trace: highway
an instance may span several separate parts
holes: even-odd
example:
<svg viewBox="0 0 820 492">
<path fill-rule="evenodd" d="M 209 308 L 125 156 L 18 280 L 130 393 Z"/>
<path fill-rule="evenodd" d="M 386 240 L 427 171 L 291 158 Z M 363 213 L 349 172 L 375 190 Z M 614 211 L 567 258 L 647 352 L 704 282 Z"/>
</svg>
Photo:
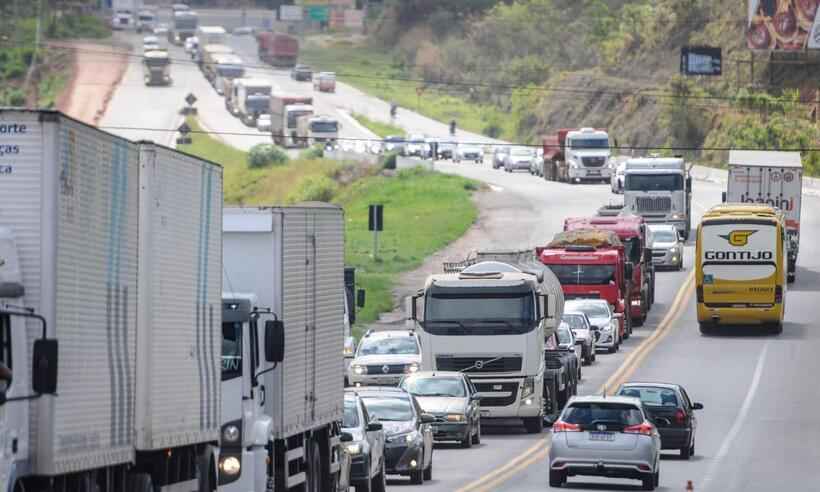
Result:
<svg viewBox="0 0 820 492">
<path fill-rule="evenodd" d="M 693 480 L 696 491 L 812 490 L 820 478 L 820 447 L 814 442 L 820 431 L 816 411 L 820 398 L 809 376 L 820 371 L 816 354 L 820 349 L 820 336 L 813 332 L 812 322 L 820 317 L 817 300 L 820 277 L 818 197 L 805 197 L 800 255 L 797 280 L 788 290 L 786 322 L 781 336 L 758 335 L 752 330 L 706 337 L 699 335 L 695 318 L 693 288 L 690 278 L 694 249 L 688 245 L 684 272 L 658 272 L 656 303 L 645 326 L 637 329 L 618 354 L 600 355 L 595 365 L 585 368 L 580 394 L 599 393 L 603 385 L 621 380 L 657 380 L 682 383 L 695 401 L 703 402 L 705 409 L 700 411 L 695 457 L 686 463 L 671 455 L 661 464 L 661 490 L 683 490 L 687 480 Z M 421 486 L 410 486 L 405 479 L 388 481 L 406 491 L 500 490 L 523 491 L 547 489 L 546 451 L 551 434 L 527 435 L 518 426 L 484 424 L 482 445 L 466 451 L 442 444 L 435 449 L 433 480 Z M 520 220 L 511 212 L 509 242 L 494 247 L 521 248 L 545 243 L 560 229 L 565 216 L 592 214 L 598 206 L 613 198 L 607 185 L 572 185 L 547 182 L 524 173 L 510 174 L 481 165 L 438 162 L 436 169 L 479 179 L 519 204 L 537 219 Z M 220 132 L 255 133 L 225 111 L 222 101 L 193 64 L 176 63 L 173 68 L 174 86 L 167 88 L 143 87 L 138 58 L 134 58 L 123 82 L 116 93 L 101 126 L 173 129 L 181 122 L 178 111 L 187 92 L 194 92 L 202 121 L 211 130 Z M 345 115 L 352 110 L 380 120 L 388 115 L 388 104 L 370 97 L 340 82 L 337 93 L 315 95 L 319 113 L 341 115 L 343 137 L 372 138 L 372 134 Z M 401 108 L 397 123 L 408 131 L 445 136 L 448 127 Z M 721 185 L 695 181 L 693 199 L 694 224 L 704 210 L 720 201 Z M 607 481 L 575 476 L 566 488 L 574 490 L 639 490 L 637 481 Z M 286 71 L 257 68 L 250 73 L 271 78 L 279 90 L 312 94 L 312 84 L 291 82 Z M 232 37 L 231 43 L 250 64 L 258 64 L 252 37 Z M 131 138 L 148 138 L 169 144 L 169 132 L 112 130 Z M 219 137 L 242 149 L 270 138 L 262 136 L 223 135 Z M 487 138 L 459 131 L 458 139 L 488 142 Z M 181 49 L 172 48 L 173 58 L 185 58 Z"/>
</svg>

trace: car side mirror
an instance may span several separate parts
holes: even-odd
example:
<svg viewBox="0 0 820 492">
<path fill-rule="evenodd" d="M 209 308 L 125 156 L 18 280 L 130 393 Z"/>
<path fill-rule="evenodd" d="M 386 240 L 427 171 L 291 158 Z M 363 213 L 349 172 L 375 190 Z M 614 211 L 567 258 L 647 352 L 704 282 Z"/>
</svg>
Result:
<svg viewBox="0 0 820 492">
<path fill-rule="evenodd" d="M 702 403 L 701 403 L 695 402 L 697 403 L 693 403 L 692 408 L 695 410 L 702 410 L 704 407 Z"/>
<path fill-rule="evenodd" d="M 600 340 L 601 335 L 599 331 L 595 331 L 594 334 L 594 338 L 596 342 Z"/>
<path fill-rule="evenodd" d="M 420 415 L 420 419 L 421 423 L 431 423 L 435 422 L 435 417 L 430 414 L 424 413 Z"/>
<path fill-rule="evenodd" d="M 366 431 L 370 432 L 373 431 L 379 431 L 383 430 L 383 424 L 380 422 L 371 422 L 366 426 Z"/>
<path fill-rule="evenodd" d="M 595 325 L 591 325 L 590 328 L 591 330 L 596 331 L 600 330 L 601 329 L 600 327 Z"/>
<path fill-rule="evenodd" d="M 357 307 L 362 308 L 365 306 L 366 298 L 366 291 L 363 289 L 358 289 L 357 292 L 356 303 Z"/>
<path fill-rule="evenodd" d="M 58 378 L 58 341 L 55 339 L 44 339 L 36 339 L 33 346 L 32 381 L 33 391 L 37 394 L 56 394 Z"/>
<path fill-rule="evenodd" d="M 347 432 L 342 432 L 340 436 L 340 441 L 343 442 L 351 442 L 354 440 L 352 434 L 351 434 Z"/>
<path fill-rule="evenodd" d="M 478 393 L 474 393 L 470 396 L 470 400 L 475 401 L 480 401 L 482 398 L 481 394 L 477 392 Z"/>
<path fill-rule="evenodd" d="M 282 362 L 284 358 L 285 342 L 284 321 L 276 319 L 277 320 L 267 320 L 265 323 L 265 357 L 267 362 L 276 363 Z"/>
</svg>

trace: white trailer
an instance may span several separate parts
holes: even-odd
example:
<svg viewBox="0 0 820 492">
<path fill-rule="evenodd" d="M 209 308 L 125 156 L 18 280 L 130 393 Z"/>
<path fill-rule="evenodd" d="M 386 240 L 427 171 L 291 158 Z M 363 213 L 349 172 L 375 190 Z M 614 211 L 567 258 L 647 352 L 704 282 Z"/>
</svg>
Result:
<svg viewBox="0 0 820 492">
<path fill-rule="evenodd" d="M 729 153 L 727 190 L 723 198 L 723 202 L 755 203 L 768 205 L 778 208 L 785 213 L 788 238 L 788 282 L 793 282 L 796 277 L 796 263 L 799 251 L 802 184 L 803 169 L 800 152 L 764 151 L 751 151 L 733 150 Z"/>
<path fill-rule="evenodd" d="M 225 310 L 223 327 L 224 347 L 234 347 L 223 365 L 223 393 L 235 395 L 223 402 L 223 457 L 232 456 L 232 474 L 220 473 L 220 490 L 253 491 L 270 490 L 278 492 L 304 486 L 308 491 L 327 490 L 340 478 L 340 422 L 343 412 L 343 372 L 344 277 L 344 219 L 342 209 L 331 205 L 314 203 L 280 208 L 225 208 L 223 242 L 223 278 Z M 237 372 L 237 357 L 241 357 L 242 373 Z M 264 347 L 264 357 L 259 357 L 256 347 Z M 257 326 L 257 320 L 264 320 L 264 331 Z M 236 435 L 232 444 L 225 440 Z M 241 349 L 235 342 L 242 339 Z"/>
<path fill-rule="evenodd" d="M 0 400 L 0 490 L 98 491 L 215 490 L 220 422 L 220 287 L 220 277 L 221 169 L 217 165 L 146 142 L 133 143 L 51 111 L 1 110 L 0 115 L 0 332 L 4 342 L 0 362 L 12 369 L 13 379 Z"/>
</svg>

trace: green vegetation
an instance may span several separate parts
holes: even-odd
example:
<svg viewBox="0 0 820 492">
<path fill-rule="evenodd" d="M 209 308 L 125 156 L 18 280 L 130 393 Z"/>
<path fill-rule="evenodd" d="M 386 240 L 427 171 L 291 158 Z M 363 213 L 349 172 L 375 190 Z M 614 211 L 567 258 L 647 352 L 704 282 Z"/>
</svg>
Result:
<svg viewBox="0 0 820 492">
<path fill-rule="evenodd" d="M 393 309 L 392 289 L 397 275 L 419 266 L 426 257 L 462 235 L 476 219 L 477 211 L 471 199 L 472 191 L 477 189 L 476 183 L 465 178 L 424 171 L 420 169 L 404 170 L 390 176 L 379 174 L 379 167 L 318 159 L 292 159 L 286 165 L 258 168 L 248 167 L 248 155 L 204 133 L 195 119 L 189 118 L 188 123 L 192 130 L 192 144 L 179 146 L 179 150 L 217 162 L 223 166 L 225 203 L 254 205 L 296 202 L 310 200 L 331 201 L 344 207 L 346 220 L 346 264 L 356 267 L 359 286 L 367 290 L 367 305 L 359 314 L 357 321 L 362 324 L 374 321 L 379 313 Z M 368 204 L 380 203 L 384 205 L 385 231 L 381 234 L 379 259 L 372 258 L 372 233 L 367 230 Z"/>
<path fill-rule="evenodd" d="M 406 133 L 402 128 L 395 125 L 371 119 L 360 114 L 354 113 L 351 115 L 362 125 L 380 137 L 384 138 L 390 135 L 402 135 Z"/>
<path fill-rule="evenodd" d="M 92 15 L 64 15 L 60 16 L 54 16 L 50 19 L 46 33 L 49 38 L 54 39 L 70 39 L 74 38 L 93 39 L 102 39 L 111 37 L 111 29 L 99 18 Z"/>
<path fill-rule="evenodd" d="M 272 144 L 257 144 L 251 148 L 247 156 L 247 162 L 250 167 L 255 168 L 260 168 L 275 165 L 283 165 L 289 160 L 287 153 L 282 149 Z"/>
</svg>

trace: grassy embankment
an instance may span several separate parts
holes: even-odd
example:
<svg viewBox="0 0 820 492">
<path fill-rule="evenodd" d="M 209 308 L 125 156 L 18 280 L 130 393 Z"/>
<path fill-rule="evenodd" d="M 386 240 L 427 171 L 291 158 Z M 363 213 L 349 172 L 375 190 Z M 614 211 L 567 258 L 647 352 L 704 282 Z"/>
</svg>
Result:
<svg viewBox="0 0 820 492">
<path fill-rule="evenodd" d="M 376 168 L 321 159 L 294 159 L 283 165 L 250 170 L 247 165 L 247 154 L 204 134 L 196 133 L 200 128 L 193 119 L 188 121 L 192 129 L 192 144 L 180 146 L 179 150 L 223 164 L 225 199 L 226 204 L 244 203 L 248 205 L 298 202 L 310 198 L 317 182 L 324 180 L 333 181 L 331 201 L 344 207 L 346 222 L 346 264 L 356 266 L 358 286 L 367 290 L 367 304 L 359 313 L 354 333 L 361 334 L 361 325 L 377 319 L 378 314 L 393 309 L 392 288 L 397 276 L 420 265 L 426 257 L 462 235 L 476 219 L 477 211 L 470 197 L 477 183 L 460 177 L 417 170 L 403 171 L 387 177 Z M 368 204 L 383 203 L 385 228 L 380 238 L 380 256 L 377 261 L 371 257 L 372 235 L 367 229 Z"/>
<path fill-rule="evenodd" d="M 23 106 L 28 103 L 43 108 L 53 108 L 71 76 L 73 54 L 68 50 L 51 47 L 37 49 L 35 45 L 36 31 L 36 21 L 33 11 L 27 12 L 25 7 L 20 8 L 20 17 L 15 17 L 0 7 L 0 96 L 0 105 L 13 106 Z M 64 15 L 59 18 L 44 15 L 43 35 L 47 41 L 80 38 L 104 39 L 110 36 L 110 31 L 102 21 L 93 16 L 75 15 Z M 25 82 L 31 66 L 31 74 L 28 87 Z"/>
<path fill-rule="evenodd" d="M 367 45 L 355 45 L 347 41 L 341 41 L 334 43 L 308 44 L 300 51 L 300 59 L 318 69 L 336 72 L 339 80 L 354 86 L 371 95 L 387 101 L 394 101 L 401 108 L 412 110 L 434 119 L 445 122 L 455 119 L 459 127 L 473 132 L 510 139 L 514 138 L 514 126 L 505 113 L 490 104 L 475 104 L 446 93 L 443 89 L 452 90 L 448 87 L 427 86 L 413 80 L 399 79 L 418 79 L 415 75 L 396 63 L 392 55 Z M 420 97 L 415 91 L 420 87 L 425 88 Z M 363 115 L 371 119 L 373 115 Z"/>
<path fill-rule="evenodd" d="M 361 114 L 353 113 L 352 117 L 358 121 L 362 125 L 377 135 L 383 138 L 390 135 L 402 135 L 406 133 L 404 129 L 395 125 L 371 119 Z"/>
</svg>

